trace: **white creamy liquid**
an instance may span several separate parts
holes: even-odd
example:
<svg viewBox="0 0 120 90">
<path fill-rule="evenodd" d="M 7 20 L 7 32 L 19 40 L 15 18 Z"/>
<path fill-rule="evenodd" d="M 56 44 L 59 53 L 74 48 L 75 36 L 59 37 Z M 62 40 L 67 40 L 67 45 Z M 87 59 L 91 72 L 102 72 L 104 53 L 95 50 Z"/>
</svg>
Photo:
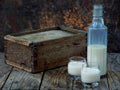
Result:
<svg viewBox="0 0 120 90">
<path fill-rule="evenodd" d="M 81 69 L 86 66 L 86 63 L 84 62 L 78 62 L 72 61 L 68 63 L 68 72 L 70 75 L 81 76 Z"/>
<path fill-rule="evenodd" d="M 95 65 L 98 65 L 101 73 L 99 74 L 101 75 L 105 75 L 107 71 L 107 47 L 105 45 L 101 45 L 98 44 L 94 45 L 89 45 L 87 48 L 87 57 L 88 65 L 89 65 L 93 62 L 97 64 Z"/>
<path fill-rule="evenodd" d="M 83 68 L 83 70 L 81 72 L 81 78 L 82 82 L 86 83 L 90 83 L 98 81 L 100 81 L 100 70 L 96 68 Z"/>
</svg>

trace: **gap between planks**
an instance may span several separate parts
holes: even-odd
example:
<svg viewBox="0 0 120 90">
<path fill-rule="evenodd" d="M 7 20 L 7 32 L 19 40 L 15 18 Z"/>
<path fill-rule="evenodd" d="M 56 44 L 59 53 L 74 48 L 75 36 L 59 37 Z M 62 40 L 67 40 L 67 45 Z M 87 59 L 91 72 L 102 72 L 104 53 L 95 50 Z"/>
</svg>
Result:
<svg viewBox="0 0 120 90">
<path fill-rule="evenodd" d="M 34 74 L 28 72 L 15 68 L 14 67 L 10 75 L 9 76 L 9 77 L 6 82 L 2 90 L 7 90 L 5 89 L 9 90 L 7 89 L 14 90 L 27 90 L 25 89 L 30 90 L 39 90 L 40 89 L 41 77 L 42 79 L 43 72 Z"/>
<path fill-rule="evenodd" d="M 1 90 L 4 86 L 11 73 L 13 69 L 13 67 L 11 67 L 11 69 L 6 78 L 1 88 Z"/>
<path fill-rule="evenodd" d="M 4 53 L 0 52 L 0 88 L 1 90 L 4 85 L 10 74 L 12 70 L 12 67 L 6 64 L 5 65 L 5 60 Z"/>
<path fill-rule="evenodd" d="M 43 80 L 45 73 L 45 72 L 44 70 L 42 77 L 41 76 L 41 81 L 39 86 L 39 90 L 41 89 L 41 87 Z"/>
</svg>

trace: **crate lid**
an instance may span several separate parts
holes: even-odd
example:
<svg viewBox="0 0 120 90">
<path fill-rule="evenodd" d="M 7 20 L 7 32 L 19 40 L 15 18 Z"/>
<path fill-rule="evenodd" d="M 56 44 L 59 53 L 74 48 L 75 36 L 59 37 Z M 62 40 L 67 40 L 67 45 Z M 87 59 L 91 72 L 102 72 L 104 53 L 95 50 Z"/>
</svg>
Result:
<svg viewBox="0 0 120 90">
<path fill-rule="evenodd" d="M 46 31 L 41 31 L 43 32 L 39 31 L 25 32 L 11 35 L 7 35 L 3 38 L 6 40 L 7 40 L 21 44 L 28 46 L 33 43 L 38 43 L 42 42 L 47 41 L 58 39 L 66 37 L 70 37 L 75 35 L 76 34 L 68 31 L 58 30 L 48 30 Z"/>
<path fill-rule="evenodd" d="M 45 31 L 37 30 L 27 31 L 19 33 L 11 34 L 12 35 L 7 35 L 3 38 L 6 40 L 14 42 L 20 44 L 27 46 L 37 43 L 37 44 L 45 41 L 49 41 L 59 39 L 65 38 L 63 39 L 67 38 L 71 37 L 71 38 L 75 36 L 79 35 L 83 36 L 87 34 L 86 33 L 85 31 L 75 29 L 68 27 L 61 25 L 63 26 L 61 26 L 58 28 L 54 27 L 56 28 L 46 29 L 43 30 Z"/>
<path fill-rule="evenodd" d="M 30 41 L 34 43 L 40 42 L 48 40 L 58 39 L 64 37 L 72 36 L 74 34 L 69 32 L 58 30 L 51 30 L 49 31 L 40 32 L 29 34 L 19 36 L 15 36 L 18 38 L 22 40 Z"/>
</svg>

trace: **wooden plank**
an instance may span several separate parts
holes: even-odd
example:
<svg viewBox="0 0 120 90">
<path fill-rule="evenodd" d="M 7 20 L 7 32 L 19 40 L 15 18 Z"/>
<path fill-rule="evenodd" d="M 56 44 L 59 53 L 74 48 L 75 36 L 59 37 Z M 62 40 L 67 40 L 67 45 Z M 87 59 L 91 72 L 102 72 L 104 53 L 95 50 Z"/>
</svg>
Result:
<svg viewBox="0 0 120 90">
<path fill-rule="evenodd" d="M 99 86 L 94 88 L 86 88 L 82 86 L 84 85 L 80 84 L 80 83 L 82 82 L 78 81 L 80 82 L 79 84 L 78 82 L 78 86 L 77 83 L 73 83 L 76 84 L 77 86 L 74 85 L 72 88 L 74 88 L 69 90 L 109 90 L 107 80 L 106 76 L 105 78 L 101 78 L 100 83 L 99 81 Z"/>
<path fill-rule="evenodd" d="M 82 83 L 78 81 L 78 82 L 73 82 L 76 83 L 77 83 L 78 86 L 73 85 L 71 88 L 69 87 L 72 83 L 73 80 L 74 81 L 74 80 L 68 78 L 67 67 L 65 66 L 66 67 L 62 67 L 52 70 L 46 71 L 46 72 L 43 78 L 42 84 L 40 89 L 43 90 L 49 90 L 47 89 L 54 90 L 64 90 L 68 89 L 68 90 L 72 88 L 72 90 L 93 90 L 91 88 L 87 89 L 88 88 L 82 88 L 84 87 L 80 84 Z M 71 83 L 69 83 L 70 81 Z"/>
<path fill-rule="evenodd" d="M 120 72 L 116 72 L 115 70 L 115 72 L 111 71 L 112 72 L 108 72 L 108 78 L 109 90 L 119 90 L 120 88 Z"/>
<path fill-rule="evenodd" d="M 31 46 L 29 45 L 33 43 L 31 41 L 23 40 L 20 39 L 14 36 L 8 35 L 7 35 L 3 38 L 6 40 L 7 42 L 7 40 L 15 43 L 16 41 L 19 45 L 20 44 L 27 46 Z"/>
<path fill-rule="evenodd" d="M 80 30 L 69 27 L 67 27 L 63 25 L 62 25 L 59 27 L 63 30 L 70 31 L 68 32 L 79 33 L 86 34 L 88 33 L 84 30 Z"/>
<path fill-rule="evenodd" d="M 62 67 L 54 70 L 50 70 L 45 73 L 41 87 L 41 90 L 46 90 L 50 89 L 55 90 L 66 90 L 67 86 L 66 88 L 67 85 L 66 80 L 67 72 L 67 68 L 66 67 Z"/>
<path fill-rule="evenodd" d="M 31 49 L 31 47 L 26 47 L 26 46 L 15 43 L 8 41 L 6 41 L 4 42 L 5 46 L 4 44 L 5 50 L 5 56 L 6 58 L 5 59 L 7 64 L 8 64 L 15 67 L 25 70 L 29 72 L 33 71 L 32 70 L 31 66 L 32 68 L 33 58 L 32 60 L 33 56 L 33 53 Z"/>
<path fill-rule="evenodd" d="M 19 36 L 29 34 L 40 32 L 52 30 L 56 30 L 57 29 L 58 30 L 62 28 L 59 27 L 52 27 L 50 28 L 38 29 L 35 30 L 31 29 L 32 30 L 26 29 L 27 30 L 23 29 L 25 30 L 18 33 L 13 33 L 9 35 L 15 36 Z"/>
<path fill-rule="evenodd" d="M 5 64 L 4 59 L 4 53 L 1 53 L 0 51 L 0 90 L 1 90 L 1 89 L 3 86 L 6 80 L 10 73 L 12 69 L 12 67 Z"/>
<path fill-rule="evenodd" d="M 98 87 L 93 88 L 93 90 L 109 90 L 107 79 L 107 77 L 101 79 Z"/>
<path fill-rule="evenodd" d="M 120 72 L 120 53 L 110 53 L 108 56 L 108 61 L 109 59 L 108 64 L 108 71 L 116 71 Z"/>
<path fill-rule="evenodd" d="M 7 90 L 5 89 L 10 90 L 39 90 L 42 77 L 43 73 L 42 72 L 40 73 L 35 74 L 29 73 L 25 71 L 14 68 L 6 82 L 3 88 L 3 90 Z"/>
<path fill-rule="evenodd" d="M 108 78 L 109 90 L 119 90 L 120 88 L 120 54 L 116 53 L 111 53 L 109 56 L 108 69 Z"/>
<path fill-rule="evenodd" d="M 91 88 L 84 88 L 81 81 L 79 80 L 71 79 L 73 80 L 68 80 L 67 86 L 68 90 L 94 90 Z M 71 82 L 72 82 L 72 83 L 71 84 Z M 69 83 L 70 83 L 70 84 L 69 85 Z"/>
<path fill-rule="evenodd" d="M 52 89 L 59 90 L 57 89 L 62 90 L 60 89 L 66 90 L 69 86 L 69 89 L 74 90 L 108 90 L 107 79 L 108 78 L 105 78 L 101 79 L 99 87 L 92 89 L 94 88 L 83 88 L 83 87 L 80 81 L 74 82 L 74 80 L 72 81 L 72 79 L 69 79 L 68 76 L 67 71 L 67 67 L 62 67 L 54 70 L 50 70 L 45 73 L 41 87 L 42 90 L 46 89 L 50 89 L 54 90 Z M 72 82 L 74 83 L 72 86 Z"/>
<path fill-rule="evenodd" d="M 94 90 L 109 90 L 108 79 L 109 79 L 108 75 L 109 76 L 108 74 L 106 78 L 102 78 L 98 87 L 93 89 Z M 112 54 L 108 54 L 108 67 L 108 71 L 111 71 L 111 68 L 109 68 L 110 66 L 115 65 L 110 63 L 111 62 L 112 62 L 114 57 L 118 56 L 116 55 L 118 54 L 110 53 Z"/>
<path fill-rule="evenodd" d="M 83 88 L 83 86 L 82 86 L 76 87 L 78 88 L 73 87 L 73 90 L 119 90 L 120 86 L 120 64 L 119 66 L 120 62 L 120 55 L 115 53 L 111 54 L 109 54 L 108 57 L 108 73 L 107 77 L 101 79 L 98 87 L 94 88 Z M 42 90 L 47 89 L 54 89 L 56 90 L 67 89 L 68 84 L 67 81 L 67 75 L 68 77 L 67 71 L 67 67 L 60 67 L 62 68 L 58 68 L 53 70 L 46 71 L 44 77 L 43 76 L 43 81 L 41 87 Z"/>
</svg>

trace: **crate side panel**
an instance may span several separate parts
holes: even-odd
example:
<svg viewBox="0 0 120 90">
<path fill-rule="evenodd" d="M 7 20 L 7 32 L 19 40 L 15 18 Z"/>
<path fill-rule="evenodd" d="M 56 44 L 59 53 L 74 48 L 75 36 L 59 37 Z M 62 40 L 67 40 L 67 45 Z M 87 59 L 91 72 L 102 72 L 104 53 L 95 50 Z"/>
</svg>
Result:
<svg viewBox="0 0 120 90">
<path fill-rule="evenodd" d="M 5 43 L 5 51 L 6 63 L 19 68 L 29 71 L 31 71 L 32 61 L 32 55 L 33 57 L 31 49 L 32 48 L 19 44 L 9 41 L 6 40 Z"/>
</svg>

